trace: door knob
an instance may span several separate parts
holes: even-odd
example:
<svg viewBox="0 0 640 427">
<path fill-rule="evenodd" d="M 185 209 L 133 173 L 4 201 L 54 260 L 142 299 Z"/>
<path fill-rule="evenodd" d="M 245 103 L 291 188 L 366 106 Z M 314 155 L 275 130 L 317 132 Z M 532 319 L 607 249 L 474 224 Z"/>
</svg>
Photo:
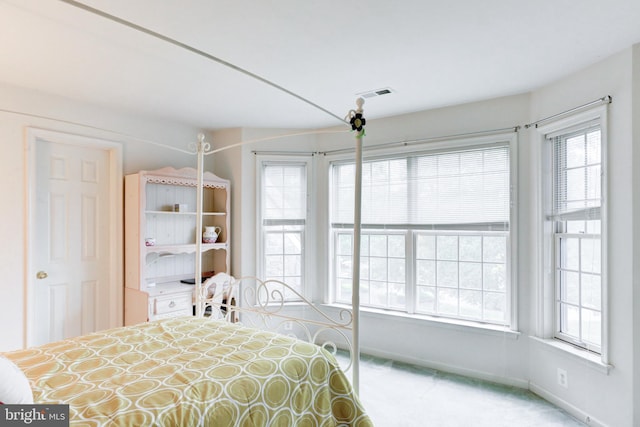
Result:
<svg viewBox="0 0 640 427">
<path fill-rule="evenodd" d="M 38 271 L 36 275 L 37 279 L 44 279 L 48 277 L 48 274 L 44 271 Z"/>
</svg>

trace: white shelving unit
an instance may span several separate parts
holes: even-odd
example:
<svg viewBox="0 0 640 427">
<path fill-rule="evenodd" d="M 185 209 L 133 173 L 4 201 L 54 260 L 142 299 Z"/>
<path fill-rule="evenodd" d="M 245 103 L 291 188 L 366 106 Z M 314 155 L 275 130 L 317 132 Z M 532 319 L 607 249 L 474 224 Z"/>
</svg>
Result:
<svg viewBox="0 0 640 427">
<path fill-rule="evenodd" d="M 196 233 L 196 192 L 197 178 L 195 169 L 187 168 L 181 169 L 166 168 L 154 171 L 145 171 L 125 176 L 125 326 L 159 318 L 193 314 L 194 286 L 179 282 L 184 279 L 195 279 L 195 257 L 202 255 L 202 269 L 203 275 L 229 271 L 230 259 L 230 182 L 206 171 L 203 175 L 203 226 L 218 226 L 221 230 L 216 243 L 201 244 L 201 254 L 197 254 L 196 239 L 201 239 Z M 156 242 L 151 246 L 146 246 L 146 238 L 152 238 Z M 180 211 L 174 208 L 180 204 Z"/>
</svg>

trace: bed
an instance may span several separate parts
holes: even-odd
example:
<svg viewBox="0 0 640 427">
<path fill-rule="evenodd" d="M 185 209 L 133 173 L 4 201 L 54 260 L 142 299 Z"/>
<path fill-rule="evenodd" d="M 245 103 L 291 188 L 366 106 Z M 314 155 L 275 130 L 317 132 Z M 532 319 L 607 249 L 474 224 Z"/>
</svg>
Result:
<svg viewBox="0 0 640 427">
<path fill-rule="evenodd" d="M 255 280 L 242 291 L 242 283 L 250 280 L 219 282 L 210 296 L 210 283 L 204 285 L 198 280 L 194 291 L 196 316 L 166 319 L 104 331 L 5 354 L 12 376 L 26 379 L 34 403 L 68 404 L 71 425 L 192 426 L 373 426 L 357 397 L 359 377 L 359 314 L 362 140 L 364 135 L 363 98 L 356 100 L 357 107 L 343 119 L 298 95 L 243 69 L 162 35 L 89 7 L 81 6 L 85 10 L 143 32 L 244 73 L 291 95 L 351 126 L 355 134 L 354 238 L 353 242 L 352 301 L 350 310 L 337 310 L 339 320 L 331 319 L 306 300 L 300 316 L 290 314 L 291 304 L 285 304 L 287 287 L 281 282 Z M 201 133 L 190 151 L 197 155 L 196 237 L 202 235 L 204 156 L 258 140 L 242 142 L 212 150 Z M 352 376 L 351 383 L 334 357 L 339 348 L 348 351 Z M 195 278 L 202 277 L 201 256 L 195 256 Z M 196 238 L 196 253 L 202 254 L 202 241 Z M 258 323 L 269 329 L 281 330 L 284 334 L 256 328 Z M 328 338 L 327 334 L 337 336 L 343 346 Z M 298 339 L 300 330 L 308 342 Z M 244 326 L 241 322 L 251 323 L 252 327 Z M 166 145 L 167 149 L 183 151 Z"/>
<path fill-rule="evenodd" d="M 292 290 L 283 282 L 251 278 L 235 279 L 223 274 L 195 286 L 195 316 L 160 320 L 100 332 L 4 354 L 12 377 L 22 381 L 35 404 L 69 404 L 70 425 L 79 426 L 256 426 L 373 426 L 358 398 L 359 326 L 359 275 L 360 199 L 363 127 L 362 102 L 359 98 L 358 109 L 350 112 L 352 126 L 356 133 L 356 168 L 352 305 L 349 309 L 337 309 L 338 319 L 333 319 L 300 295 L 302 310 L 291 315 L 292 304 L 285 303 Z M 198 158 L 198 191 L 196 213 L 196 236 L 201 235 L 202 221 L 202 181 L 203 157 L 209 148 L 200 135 L 196 151 Z M 3 399 L 2 394 L 8 388 L 10 393 L 21 387 L 0 382 L 0 403 L 30 403 L 28 399 L 14 402 Z M 335 357 L 339 348 L 350 355 L 347 368 L 342 370 Z M 195 258 L 195 277 L 202 277 L 200 256 Z M 200 239 L 196 239 L 196 253 L 202 253 Z M 352 370 L 352 381 L 347 380 L 345 369 Z M 4 379 L 3 367 L 0 363 L 0 379 Z"/>
<path fill-rule="evenodd" d="M 142 426 L 152 425 L 173 426 L 372 426 L 349 381 L 333 355 L 322 347 L 287 336 L 208 317 L 181 317 L 118 328 L 4 354 L 19 367 L 29 380 L 35 403 L 69 404 L 71 426 L 121 425 Z"/>
<path fill-rule="evenodd" d="M 256 426 L 352 426 L 367 427 L 373 425 L 358 399 L 359 325 L 359 273 L 360 197 L 363 129 L 362 100 L 358 100 L 358 109 L 350 112 L 353 128 L 356 132 L 356 169 L 352 306 L 334 311 L 338 318 L 334 320 L 300 295 L 302 309 L 294 313 L 296 304 L 286 303 L 292 289 L 280 281 L 251 278 L 234 279 L 223 273 L 195 286 L 195 316 L 160 320 L 100 332 L 0 355 L 10 366 L 0 364 L 0 379 L 4 379 L 3 369 L 23 384 L 29 399 L 12 402 L 2 398 L 3 391 L 13 392 L 22 387 L 0 382 L 0 403 L 51 404 L 68 404 L 70 424 L 76 426 Z M 202 233 L 202 181 L 203 159 L 208 146 L 200 135 L 196 151 L 198 158 L 198 191 L 196 213 L 196 237 Z M 335 356 L 339 349 L 350 355 L 347 369 L 341 368 Z M 201 258 L 196 256 L 195 277 L 201 277 Z M 196 253 L 202 253 L 200 239 L 196 239 Z M 352 382 L 348 380 L 344 372 L 352 370 Z"/>
</svg>

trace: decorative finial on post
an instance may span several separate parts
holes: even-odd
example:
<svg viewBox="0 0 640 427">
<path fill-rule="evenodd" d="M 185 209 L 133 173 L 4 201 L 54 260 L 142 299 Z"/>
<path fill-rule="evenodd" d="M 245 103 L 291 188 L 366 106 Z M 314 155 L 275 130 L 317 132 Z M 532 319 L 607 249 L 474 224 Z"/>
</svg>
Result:
<svg viewBox="0 0 640 427">
<path fill-rule="evenodd" d="M 364 135 L 364 127 L 366 123 L 366 120 L 363 116 L 363 112 L 364 98 L 360 97 L 356 99 L 357 109 L 349 111 L 348 117 L 350 117 L 350 124 L 353 130 L 358 132 Z"/>
<path fill-rule="evenodd" d="M 195 143 L 193 142 L 189 143 L 189 148 L 192 152 L 196 154 L 201 153 L 207 154 L 211 149 L 211 144 L 205 141 L 205 136 L 202 132 L 197 135 L 197 142 Z"/>
</svg>

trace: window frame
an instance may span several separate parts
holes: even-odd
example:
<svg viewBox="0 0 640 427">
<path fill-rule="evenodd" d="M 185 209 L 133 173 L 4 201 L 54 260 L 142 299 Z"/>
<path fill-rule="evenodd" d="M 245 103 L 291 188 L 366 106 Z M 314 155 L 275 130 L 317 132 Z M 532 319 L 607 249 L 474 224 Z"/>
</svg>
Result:
<svg viewBox="0 0 640 427">
<path fill-rule="evenodd" d="M 478 136 L 445 138 L 441 140 L 416 143 L 399 148 L 390 148 L 372 149 L 369 154 L 365 151 L 363 161 L 444 153 L 451 151 L 496 146 L 506 146 L 509 151 L 509 178 L 510 200 L 509 225 L 507 240 L 506 271 L 505 276 L 509 283 L 507 291 L 505 324 L 488 323 L 456 317 L 442 317 L 415 313 L 415 264 L 405 267 L 407 281 L 411 286 L 407 285 L 406 298 L 413 298 L 407 305 L 410 309 L 397 313 L 437 322 L 454 323 L 466 322 L 471 325 L 490 328 L 503 327 L 516 332 L 519 328 L 518 319 L 517 253 L 518 229 L 517 189 L 518 185 L 518 132 L 497 132 Z M 335 230 L 330 222 L 330 214 L 327 213 L 327 231 L 330 240 L 328 250 L 329 277 L 327 281 L 329 302 L 336 303 L 337 286 L 335 282 L 336 275 Z M 354 156 L 344 153 L 339 154 L 329 154 L 325 155 L 329 198 L 333 185 L 332 165 L 341 163 L 352 162 Z M 412 232 L 407 232 L 405 256 L 414 258 L 413 247 L 415 239 Z M 391 232 L 398 232 L 400 228 L 387 228 Z M 330 212 L 331 199 L 326 211 Z"/>
<path fill-rule="evenodd" d="M 314 199 L 310 197 L 312 188 L 313 166 L 312 158 L 308 156 L 276 155 L 262 155 L 256 155 L 256 267 L 257 277 L 266 277 L 265 254 L 265 240 L 263 199 L 264 195 L 264 174 L 265 166 L 305 166 L 305 188 L 306 210 L 303 224 L 296 224 L 302 226 L 301 236 L 301 285 L 300 292 L 303 297 L 309 297 L 309 282 L 310 272 L 313 268 L 308 261 L 313 257 L 309 242 L 315 234 L 312 225 L 314 221 L 312 217 L 314 210 Z M 286 302 L 295 302 L 299 300 L 287 299 Z"/>
<path fill-rule="evenodd" d="M 538 303 L 536 333 L 541 338 L 553 340 L 570 349 L 576 348 L 599 356 L 603 364 L 607 365 L 609 360 L 609 341 L 608 326 L 609 322 L 608 293 L 609 284 L 607 271 L 608 267 L 607 257 L 608 237 L 608 198 L 607 194 L 608 168 L 607 158 L 608 144 L 608 125 L 607 106 L 603 105 L 578 113 L 570 115 L 537 127 L 538 137 L 541 147 L 537 152 L 539 159 L 536 166 L 539 175 L 537 192 L 538 218 L 537 256 L 538 262 L 536 286 Z M 580 343 L 560 332 L 560 310 L 558 278 L 559 261 L 558 238 L 567 233 L 556 230 L 557 219 L 552 218 L 553 208 L 553 186 L 555 171 L 553 164 L 554 154 L 553 141 L 555 137 L 569 135 L 575 132 L 593 127 L 594 123 L 600 128 L 600 156 L 601 178 L 600 186 L 601 194 L 600 219 L 601 306 L 601 343 L 599 349 L 587 343 Z M 592 235 L 584 233 L 583 237 Z"/>
</svg>

